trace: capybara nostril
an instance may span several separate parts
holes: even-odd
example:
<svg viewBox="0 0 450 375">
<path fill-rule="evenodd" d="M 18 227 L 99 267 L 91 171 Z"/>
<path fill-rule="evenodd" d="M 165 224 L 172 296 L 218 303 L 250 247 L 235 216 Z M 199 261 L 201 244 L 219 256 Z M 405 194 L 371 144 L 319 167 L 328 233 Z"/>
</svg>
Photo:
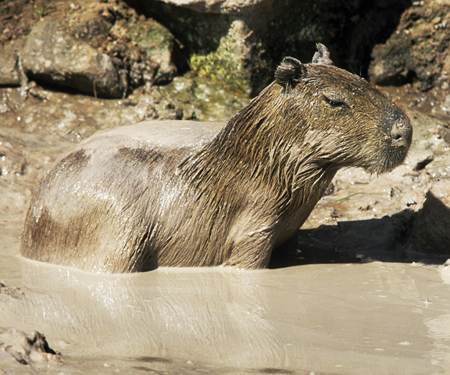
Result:
<svg viewBox="0 0 450 375">
<path fill-rule="evenodd" d="M 391 131 L 391 138 L 394 146 L 409 148 L 411 144 L 412 138 L 412 128 L 408 121 L 398 121 L 393 124 Z"/>
<path fill-rule="evenodd" d="M 396 147 L 404 147 L 407 149 L 410 147 L 412 139 L 412 127 L 409 119 L 404 113 L 401 109 L 394 105 L 390 109 L 386 117 L 386 123 L 389 130 L 390 137 L 392 141 L 392 145 Z"/>
</svg>

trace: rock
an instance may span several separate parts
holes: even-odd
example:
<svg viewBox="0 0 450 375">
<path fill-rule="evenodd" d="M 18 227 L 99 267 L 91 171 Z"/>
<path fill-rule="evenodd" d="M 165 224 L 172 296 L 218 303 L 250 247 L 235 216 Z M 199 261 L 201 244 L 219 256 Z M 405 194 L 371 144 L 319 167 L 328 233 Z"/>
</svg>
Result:
<svg viewBox="0 0 450 375">
<path fill-rule="evenodd" d="M 2 352 L 14 358 L 18 362 L 25 365 L 52 362 L 60 363 L 61 361 L 58 353 L 57 353 L 49 347 L 44 335 L 36 331 L 28 333 L 14 329 L 8 329 L 0 327 L 0 358 L 5 356 Z"/>
<path fill-rule="evenodd" d="M 418 161 L 413 169 L 413 171 L 420 171 L 423 169 L 434 160 L 434 157 L 431 155 L 429 155 L 427 156 L 421 160 Z"/>
<path fill-rule="evenodd" d="M 164 85 L 170 82 L 178 72 L 176 66 L 172 61 L 172 54 L 175 42 L 173 34 L 166 28 L 154 20 L 139 14 L 123 0 L 106 0 L 102 1 L 78 0 L 58 2 L 58 4 L 35 4 L 20 0 L 24 3 L 16 6 L 15 10 L 9 5 L 0 6 L 3 21 L 0 25 L 0 86 L 15 86 L 20 84 L 16 63 L 18 55 L 29 54 L 25 65 L 29 77 L 52 86 L 69 87 L 88 94 L 111 98 L 122 98 L 124 93 L 129 94 L 134 89 L 140 86 Z M 6 46 L 12 50 L 12 54 L 5 50 Z M 21 53 L 24 43 L 27 48 Z M 14 13 L 20 12 L 20 18 Z"/>
<path fill-rule="evenodd" d="M 130 75 L 138 74 L 137 84 L 140 80 L 156 84 L 160 84 L 170 82 L 176 74 L 177 70 L 171 59 L 174 41 L 173 35 L 164 27 L 151 19 L 146 19 L 131 26 L 129 33 L 132 43 L 142 50 L 145 56 L 144 63 L 135 61 L 132 63 Z"/>
<path fill-rule="evenodd" d="M 422 90 L 429 90 L 439 79 L 450 80 L 450 54 L 448 48 L 448 41 L 450 37 L 450 3 L 436 0 L 416 3 L 403 14 L 396 32 L 383 44 L 376 45 L 372 53 L 372 61 L 369 68 L 369 75 L 376 84 L 383 85 L 399 85 L 415 79 L 420 81 Z"/>
<path fill-rule="evenodd" d="M 426 194 L 426 199 L 421 210 L 418 211 L 413 228 L 412 241 L 414 250 L 422 253 L 433 254 L 445 254 L 450 255 L 450 184 L 449 180 L 442 180 L 433 184 Z"/>
<path fill-rule="evenodd" d="M 227 34 L 221 38 L 218 48 L 214 51 L 206 54 L 202 53 L 195 53 L 190 56 L 190 65 L 193 71 L 202 77 L 226 89 L 241 95 L 247 96 L 251 96 L 251 72 L 246 63 L 246 56 L 250 55 L 251 46 L 246 42 L 246 38 L 251 32 L 242 20 L 234 20 L 231 24 Z"/>
<path fill-rule="evenodd" d="M 275 1 L 273 0 L 163 0 L 163 2 L 173 5 L 185 7 L 198 12 L 209 13 L 237 14 L 250 11 L 257 7 L 267 6 Z"/>
<path fill-rule="evenodd" d="M 28 36 L 24 47 L 21 53 L 23 69 L 30 78 L 53 85 L 71 88 L 88 94 L 110 98 L 119 98 L 123 96 L 126 90 L 126 85 L 123 81 L 111 58 L 105 54 L 100 53 L 83 41 L 77 40 L 62 31 L 61 27 L 56 20 L 45 19 L 36 24 Z"/>
<path fill-rule="evenodd" d="M 81 39 L 95 49 L 109 56 L 117 68 L 124 72 L 130 88 L 136 88 L 143 85 L 149 86 L 165 84 L 171 81 L 178 71 L 172 60 L 172 55 L 175 38 L 169 30 L 154 20 L 139 14 L 123 1 L 95 1 L 77 0 L 69 15 L 66 31 L 76 39 Z"/>
<path fill-rule="evenodd" d="M 273 0 L 252 1 L 246 0 L 240 2 L 230 1 L 177 2 L 173 1 L 167 2 L 153 0 L 142 3 L 132 1 L 128 2 L 136 6 L 140 5 L 144 10 L 146 15 L 155 19 L 169 29 L 176 37 L 178 48 L 176 59 L 182 70 L 191 70 L 202 77 L 242 96 L 250 96 L 268 83 L 260 81 L 255 91 L 252 82 L 252 77 L 255 66 L 267 68 L 258 56 L 258 52 L 254 50 L 257 43 L 257 30 L 266 29 L 268 23 L 272 20 L 284 9 L 284 5 L 276 5 Z M 269 81 L 273 79 L 273 72 L 271 68 Z M 278 65 L 280 57 L 276 58 Z"/>
</svg>

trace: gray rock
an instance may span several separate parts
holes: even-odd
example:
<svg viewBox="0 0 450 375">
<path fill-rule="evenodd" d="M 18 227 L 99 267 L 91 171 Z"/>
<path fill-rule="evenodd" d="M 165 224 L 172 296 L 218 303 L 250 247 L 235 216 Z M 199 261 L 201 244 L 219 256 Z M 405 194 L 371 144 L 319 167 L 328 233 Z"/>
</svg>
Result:
<svg viewBox="0 0 450 375">
<path fill-rule="evenodd" d="M 429 89 L 442 79 L 450 82 L 449 70 L 450 66 L 450 59 L 448 53 L 448 41 L 450 37 L 450 3 L 437 0 L 431 0 L 424 2 L 417 2 L 410 8 L 405 11 L 401 18 L 397 29 L 385 43 L 377 45 L 372 52 L 372 61 L 369 68 L 369 75 L 374 82 L 380 85 L 399 85 L 415 79 L 421 83 L 420 88 L 425 91 Z"/>
<path fill-rule="evenodd" d="M 114 65 L 110 57 L 95 50 L 85 42 L 76 40 L 69 35 L 63 32 L 57 21 L 50 19 L 46 19 L 37 23 L 28 36 L 22 52 L 22 63 L 25 73 L 31 78 L 48 84 L 72 88 L 79 91 L 93 95 L 114 98 L 121 98 L 126 90 L 126 85 L 119 72 Z"/>
</svg>

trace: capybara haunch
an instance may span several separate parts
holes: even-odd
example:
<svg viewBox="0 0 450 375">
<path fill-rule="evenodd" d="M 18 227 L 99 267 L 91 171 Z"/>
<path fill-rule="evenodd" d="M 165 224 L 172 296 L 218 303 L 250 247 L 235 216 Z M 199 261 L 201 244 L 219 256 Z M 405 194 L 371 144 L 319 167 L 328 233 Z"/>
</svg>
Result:
<svg viewBox="0 0 450 375">
<path fill-rule="evenodd" d="M 98 272 L 130 272 L 147 270 L 160 266 L 232 266 L 254 269 L 267 267 L 273 249 L 292 237 L 306 219 L 339 168 L 358 166 L 375 173 L 392 170 L 404 160 L 411 142 L 412 128 L 406 115 L 381 93 L 359 77 L 333 66 L 325 46 L 319 45 L 311 64 L 303 64 L 294 58 L 286 57 L 275 72 L 275 81 L 225 124 L 178 121 L 150 121 L 98 133 L 81 143 L 50 170 L 42 180 L 34 195 L 26 218 L 21 253 L 27 258 Z"/>
</svg>

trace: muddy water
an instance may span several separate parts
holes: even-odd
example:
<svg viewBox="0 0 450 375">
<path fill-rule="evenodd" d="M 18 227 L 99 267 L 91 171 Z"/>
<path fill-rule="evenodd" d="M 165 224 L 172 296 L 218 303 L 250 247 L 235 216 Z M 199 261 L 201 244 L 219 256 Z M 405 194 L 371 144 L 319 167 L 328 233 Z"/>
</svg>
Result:
<svg viewBox="0 0 450 375">
<path fill-rule="evenodd" d="M 35 329 L 45 334 L 51 346 L 63 354 L 64 365 L 51 364 L 45 371 L 71 373 L 143 373 L 151 370 L 193 374 L 206 372 L 225 373 L 284 373 L 288 371 L 303 374 L 372 374 L 429 374 L 450 372 L 450 281 L 439 267 L 407 263 L 316 264 L 259 271 L 242 271 L 218 268 L 206 269 L 160 269 L 146 273 L 130 275 L 100 275 L 29 261 L 18 257 L 17 226 L 8 233 L 2 233 L 0 277 L 21 290 L 20 296 L 4 296 L 0 301 L 1 314 L 0 325 L 28 331 Z M 29 366 L 0 362 L 0 368 L 26 374 L 32 370 Z"/>
<path fill-rule="evenodd" d="M 23 374 L 39 372 L 72 374 L 87 373 L 114 374 L 118 373 L 247 374 L 265 373 L 328 374 L 428 374 L 450 373 L 450 272 L 443 266 L 409 262 L 399 263 L 384 261 L 356 263 L 317 263 L 258 271 L 243 271 L 219 268 L 205 269 L 164 269 L 133 275 L 100 275 L 24 260 L 18 256 L 23 220 L 33 187 L 55 159 L 75 142 L 98 129 L 140 120 L 138 111 L 120 107 L 119 102 L 65 103 L 69 99 L 46 93 L 46 99 L 2 115 L 0 131 L 0 151 L 6 155 L 0 158 L 0 279 L 18 292 L 0 294 L 0 327 L 11 327 L 26 331 L 37 330 L 45 334 L 51 347 L 62 354 L 63 363 L 22 365 L 0 353 L 0 372 Z M 343 171 L 335 180 L 335 193 L 323 198 L 304 227 L 316 228 L 321 224 L 371 220 L 399 212 L 412 204 L 419 205 L 432 178 L 445 178 L 449 163 L 446 146 L 430 137 L 429 125 L 436 120 L 416 114 L 415 145 L 405 165 L 379 178 L 354 170 Z M 413 172 L 416 163 L 431 153 L 436 157 L 425 172 Z M 77 126 L 88 111 L 99 111 L 107 120 L 85 121 L 91 125 Z M 22 174 L 22 158 L 27 160 L 26 173 Z M 428 126 L 420 130 L 420 123 Z"/>
</svg>

